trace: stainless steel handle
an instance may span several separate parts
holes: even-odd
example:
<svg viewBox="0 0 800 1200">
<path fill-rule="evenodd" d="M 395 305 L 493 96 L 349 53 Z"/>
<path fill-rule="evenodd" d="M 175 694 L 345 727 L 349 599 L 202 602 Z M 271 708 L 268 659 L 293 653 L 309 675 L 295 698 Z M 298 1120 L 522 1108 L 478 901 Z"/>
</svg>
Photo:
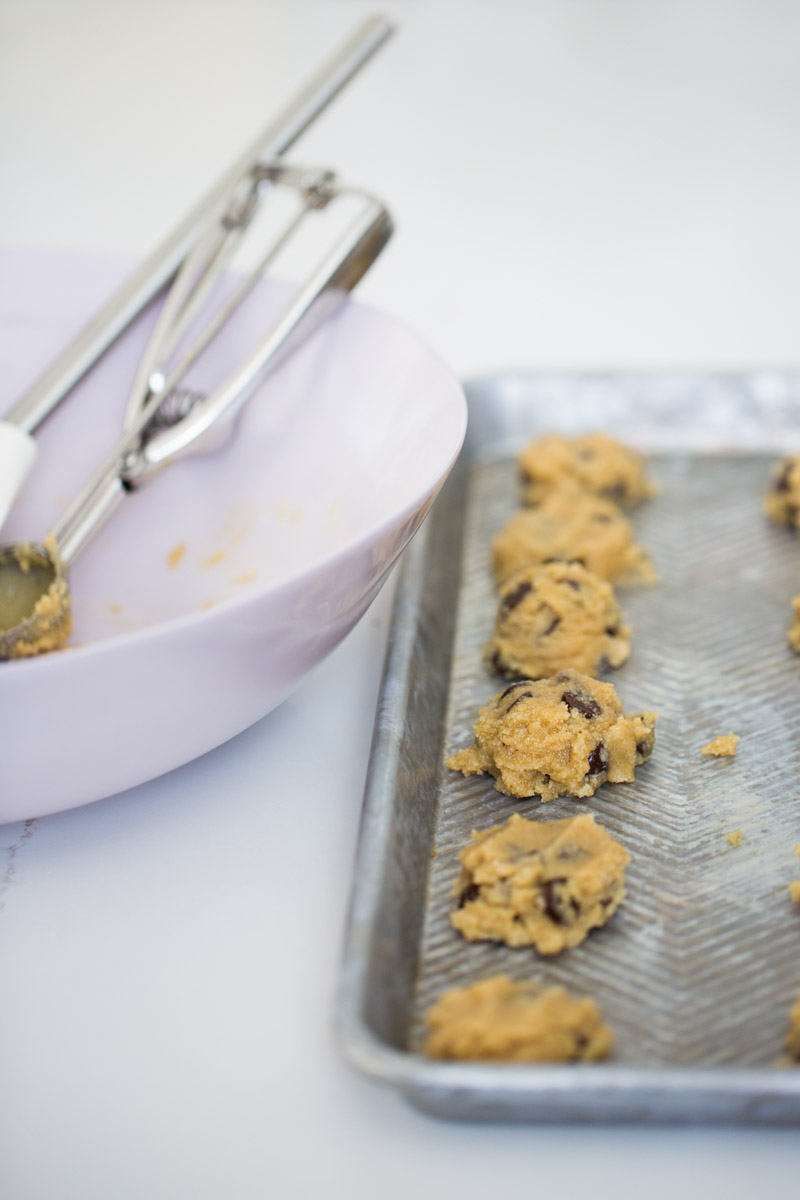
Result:
<svg viewBox="0 0 800 1200">
<path fill-rule="evenodd" d="M 117 505 L 128 488 L 138 485 L 152 470 L 184 450 L 219 421 L 236 413 L 269 371 L 299 344 L 354 286 L 376 258 L 392 234 L 392 221 L 383 203 L 368 194 L 339 188 L 336 193 L 360 198 L 362 208 L 296 294 L 254 352 L 207 398 L 198 397 L 187 413 L 172 426 L 141 439 L 177 380 L 167 379 L 164 392 L 150 392 L 140 406 L 130 410 L 128 424 L 120 440 L 112 448 L 51 531 L 57 541 L 63 566 L 68 566 Z M 236 292 L 218 320 L 213 320 L 198 345 L 205 346 L 261 275 L 269 255 Z M 176 371 L 179 377 L 185 368 L 183 363 Z"/>
<path fill-rule="evenodd" d="M 182 420 L 171 427 L 148 438 L 135 465 L 124 477 L 135 483 L 152 468 L 177 455 L 223 418 L 229 419 L 246 401 L 265 376 L 314 331 L 318 323 L 329 318 L 338 302 L 354 287 L 384 247 L 394 231 L 391 219 L 382 202 L 366 195 L 364 208 L 351 223 L 317 269 L 290 302 L 255 352 L 212 394 L 196 403 Z"/>
<path fill-rule="evenodd" d="M 271 122 L 219 180 L 128 279 L 6 415 L 5 419 L 30 433 L 42 422 L 130 323 L 172 278 L 208 221 L 209 215 L 251 163 L 260 156 L 273 158 L 283 155 L 393 33 L 395 28 L 383 18 L 373 16 L 359 26 L 275 120 Z"/>
</svg>

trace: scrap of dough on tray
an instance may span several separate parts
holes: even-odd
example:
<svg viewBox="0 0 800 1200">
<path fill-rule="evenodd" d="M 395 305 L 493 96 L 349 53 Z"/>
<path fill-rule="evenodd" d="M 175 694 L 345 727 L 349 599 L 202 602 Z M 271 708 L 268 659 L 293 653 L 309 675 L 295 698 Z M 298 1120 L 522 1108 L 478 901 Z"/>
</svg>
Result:
<svg viewBox="0 0 800 1200">
<path fill-rule="evenodd" d="M 719 736 L 713 739 L 702 747 L 701 754 L 705 756 L 722 757 L 735 757 L 738 748 L 739 736 L 734 733 Z"/>
<path fill-rule="evenodd" d="M 517 797 L 541 796 L 542 801 L 550 801 L 561 795 L 588 798 L 605 782 L 615 783 L 634 781 L 636 767 L 650 757 L 653 749 L 656 712 L 626 714 L 614 686 L 570 669 L 540 681 L 523 680 L 508 686 L 479 711 L 474 729 L 475 743 L 448 758 L 446 766 L 465 775 L 491 773 L 498 791 Z"/>
<path fill-rule="evenodd" d="M 789 1013 L 789 1027 L 785 1042 L 785 1046 L 791 1059 L 795 1061 L 800 1061 L 800 996 L 798 996 Z"/>
<path fill-rule="evenodd" d="M 587 494 L 572 486 L 564 486 L 549 493 L 539 507 L 519 510 L 492 539 L 492 566 L 498 586 L 520 569 L 557 560 L 579 561 L 601 578 L 620 585 L 651 584 L 657 582 L 656 572 L 648 554 L 635 540 L 633 526 L 614 502 Z"/>
<path fill-rule="evenodd" d="M 606 498 L 624 507 L 632 507 L 655 494 L 656 488 L 647 475 L 644 456 L 605 434 L 595 432 L 572 437 L 552 433 L 537 439 L 524 448 L 517 461 L 523 500 L 526 504 L 539 504 L 553 489 L 568 483 L 577 485 L 581 490 Z"/>
<path fill-rule="evenodd" d="M 552 821 L 527 820 L 514 813 L 506 824 L 472 834 L 472 841 L 460 854 L 462 870 L 455 887 L 458 906 L 451 914 L 452 925 L 469 941 L 500 941 L 512 947 L 533 945 L 540 954 L 552 955 L 581 944 L 593 929 L 601 927 L 611 919 L 625 895 L 624 876 L 630 857 L 626 849 L 598 825 L 591 814 L 583 813 L 571 818 Z"/>
<path fill-rule="evenodd" d="M 800 594 L 793 596 L 791 603 L 791 621 L 787 636 L 788 641 L 793 650 L 800 653 Z"/>
<path fill-rule="evenodd" d="M 511 577 L 501 588 L 493 633 L 484 650 L 484 661 L 492 670 L 508 678 L 523 677 L 535 679 L 547 677 L 569 667 L 593 675 L 621 666 L 630 654 L 630 629 L 618 604 L 612 586 L 577 562 L 555 562 L 526 568 Z"/>
<path fill-rule="evenodd" d="M 764 498 L 764 511 L 774 521 L 800 530 L 800 455 L 790 455 L 780 460 L 773 469 L 770 485 Z"/>
<path fill-rule="evenodd" d="M 606 1058 L 612 1049 L 613 1033 L 604 1023 L 596 1002 L 588 996 L 575 997 L 561 987 L 550 987 L 531 982 L 516 982 L 500 974 L 445 993 L 425 1016 L 428 1032 L 424 1049 L 428 1056 L 441 1059 L 538 1062 L 592 1061 Z"/>
</svg>

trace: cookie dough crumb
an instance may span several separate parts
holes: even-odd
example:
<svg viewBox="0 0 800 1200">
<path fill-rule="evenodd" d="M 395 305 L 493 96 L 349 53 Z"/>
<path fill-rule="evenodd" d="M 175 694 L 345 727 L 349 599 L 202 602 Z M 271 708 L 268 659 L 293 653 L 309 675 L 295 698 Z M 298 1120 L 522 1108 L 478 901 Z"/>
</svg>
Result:
<svg viewBox="0 0 800 1200">
<path fill-rule="evenodd" d="M 220 564 L 227 556 L 227 550 L 218 550 L 202 561 L 200 566 L 207 567 L 212 567 Z"/>
<path fill-rule="evenodd" d="M 792 882 L 789 887 L 791 899 L 796 903 L 800 904 L 800 879 L 799 879 Z"/>
<path fill-rule="evenodd" d="M 624 875 L 630 857 L 627 851 L 596 823 L 592 814 L 584 813 L 572 818 L 546 822 L 527 820 L 514 813 L 507 823 L 472 835 L 472 841 L 460 854 L 462 870 L 455 887 L 459 907 L 450 915 L 453 926 L 469 941 L 501 941 L 512 947 L 533 945 L 540 954 L 550 955 L 581 944 L 592 930 L 608 923 L 625 896 Z"/>
<path fill-rule="evenodd" d="M 720 736 L 712 740 L 702 747 L 701 753 L 706 756 L 723 757 L 732 757 L 736 755 L 739 738 L 737 734 L 731 733 L 729 734 Z"/>
<path fill-rule="evenodd" d="M 740 829 L 737 829 L 726 835 L 726 840 L 732 847 L 736 848 L 740 846 L 744 840 L 744 835 Z"/>
<path fill-rule="evenodd" d="M 180 543 L 173 548 L 169 553 L 167 559 L 168 566 L 171 568 L 177 567 L 184 557 L 187 548 L 185 543 Z"/>
<path fill-rule="evenodd" d="M 575 484 L 583 491 L 606 498 L 623 507 L 630 507 L 652 496 L 656 490 L 647 476 L 644 458 L 635 451 L 603 433 L 589 433 L 571 438 L 558 434 L 547 435 L 529 444 L 519 456 L 518 466 L 523 498 L 525 504 L 538 504 L 555 488 L 562 486 L 565 482 Z"/>
<path fill-rule="evenodd" d="M 635 540 L 633 526 L 615 503 L 581 491 L 573 485 L 565 485 L 548 494 L 539 507 L 519 510 L 492 540 L 492 563 L 498 585 L 523 568 L 558 560 L 579 561 L 602 579 L 624 585 L 656 583 L 657 577 L 649 556 Z"/>
<path fill-rule="evenodd" d="M 561 987 L 547 987 L 533 982 L 515 982 L 503 974 L 484 979 L 466 987 L 449 990 L 428 1012 L 425 1019 L 429 1030 L 424 1052 L 432 1058 L 492 1061 L 543 1062 L 591 1061 L 607 1058 L 613 1044 L 613 1033 L 603 1022 L 597 1004 L 589 997 L 575 997 Z"/>
<path fill-rule="evenodd" d="M 793 1061 L 800 1061 L 800 995 L 791 1008 L 789 1015 L 789 1029 L 785 1041 L 786 1048 L 790 1056 Z"/>
<path fill-rule="evenodd" d="M 579 563 L 555 562 L 524 569 L 511 577 L 502 587 L 492 636 L 484 649 L 484 661 L 494 671 L 507 677 L 545 678 L 569 666 L 592 676 L 622 666 L 630 654 L 630 629 L 617 602 L 612 586 Z"/>
<path fill-rule="evenodd" d="M 764 510 L 771 519 L 780 524 L 785 524 L 796 529 L 800 528 L 800 454 L 783 458 L 774 468 L 771 483 L 764 500 Z"/>
<path fill-rule="evenodd" d="M 791 603 L 792 616 L 790 625 L 787 636 L 788 641 L 793 650 L 800 653 L 800 594 L 793 596 Z"/>
<path fill-rule="evenodd" d="M 613 783 L 634 781 L 635 767 L 648 759 L 653 751 L 656 713 L 625 714 L 614 686 L 569 669 L 541 681 L 523 680 L 510 685 L 479 711 L 474 729 L 475 743 L 447 759 L 447 766 L 466 775 L 489 773 L 495 778 L 495 788 L 505 794 L 520 797 L 539 795 L 544 802 L 565 794 L 581 798 L 590 796 L 606 781 Z"/>
</svg>

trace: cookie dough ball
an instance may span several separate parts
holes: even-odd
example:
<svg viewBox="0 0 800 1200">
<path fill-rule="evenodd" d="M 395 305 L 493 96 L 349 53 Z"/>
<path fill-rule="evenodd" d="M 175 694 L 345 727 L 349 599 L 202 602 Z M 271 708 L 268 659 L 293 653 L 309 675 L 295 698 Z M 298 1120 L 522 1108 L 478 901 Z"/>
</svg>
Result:
<svg viewBox="0 0 800 1200">
<path fill-rule="evenodd" d="M 789 1029 L 785 1041 L 786 1048 L 791 1058 L 800 1062 L 800 995 L 790 1010 L 789 1017 Z"/>
<path fill-rule="evenodd" d="M 528 445 L 519 457 L 518 463 L 523 499 L 526 504 L 538 504 L 554 489 L 566 483 L 576 484 L 581 490 L 606 498 L 623 507 L 631 507 L 653 495 L 656 490 L 647 476 L 644 457 L 602 433 L 590 433 L 572 439 L 558 434 L 547 435 Z"/>
<path fill-rule="evenodd" d="M 561 987 L 548 987 L 530 982 L 515 982 L 505 975 L 496 975 L 466 987 L 449 990 L 428 1012 L 425 1019 L 429 1030 L 424 1052 L 432 1058 L 524 1062 L 556 1062 L 600 1060 L 608 1056 L 613 1044 L 613 1032 L 604 1025 L 597 1004 L 589 997 L 575 997 Z"/>
<path fill-rule="evenodd" d="M 556 562 L 523 569 L 502 586 L 493 634 L 484 651 L 484 660 L 491 669 L 507 677 L 544 678 L 570 667 L 590 675 L 596 675 L 623 664 L 630 654 L 630 632 L 611 586 L 579 563 Z"/>
<path fill-rule="evenodd" d="M 565 794 L 579 798 L 590 797 L 605 782 L 631 782 L 635 776 L 635 767 L 650 757 L 654 743 L 655 713 L 624 714 L 614 686 L 569 669 L 539 682 L 524 680 L 510 685 L 480 710 L 475 725 L 475 743 L 447 759 L 447 766 L 466 775 L 489 773 L 495 778 L 495 786 L 501 793 L 523 798 L 539 795 L 544 802 Z"/>
<path fill-rule="evenodd" d="M 527 820 L 514 813 L 506 824 L 473 835 L 472 843 L 461 852 L 462 871 L 456 887 L 459 908 L 450 915 L 453 926 L 469 941 L 501 941 L 512 947 L 533 945 L 544 956 L 581 944 L 592 929 L 605 925 L 615 913 L 624 895 L 624 873 L 630 859 L 626 849 L 595 823 L 593 815 L 586 813 L 569 819 L 545 822 Z"/>
<path fill-rule="evenodd" d="M 556 560 L 580 561 L 602 579 L 621 584 L 655 583 L 656 577 L 650 557 L 635 541 L 633 526 L 616 505 L 609 501 L 589 495 L 571 487 L 564 487 L 549 494 L 538 508 L 520 510 L 494 538 L 492 544 L 492 561 L 496 581 L 500 584 L 517 571 Z"/>
<path fill-rule="evenodd" d="M 770 518 L 780 524 L 785 524 L 800 530 L 800 455 L 784 457 L 773 470 L 772 480 L 764 500 L 764 510 Z"/>
</svg>

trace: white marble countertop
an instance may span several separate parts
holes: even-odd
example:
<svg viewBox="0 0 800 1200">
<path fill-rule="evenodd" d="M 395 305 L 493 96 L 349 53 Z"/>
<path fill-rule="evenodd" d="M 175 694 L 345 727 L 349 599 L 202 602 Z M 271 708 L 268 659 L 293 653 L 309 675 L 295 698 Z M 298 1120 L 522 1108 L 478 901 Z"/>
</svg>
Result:
<svg viewBox="0 0 800 1200">
<path fill-rule="evenodd" d="M 389 610 L 387 589 L 345 643 L 275 713 L 203 759 L 128 793 L 79 810 L 0 829 L 0 1189 L 3 1200 L 306 1197 L 500 1196 L 507 1188 L 547 1194 L 637 1197 L 791 1195 L 800 1161 L 797 1131 L 465 1127 L 428 1119 L 354 1074 L 340 1059 L 330 1032 L 332 996 Z M 402 28 L 396 40 L 302 142 L 299 158 L 330 163 L 390 201 L 399 226 L 397 236 L 359 294 L 416 327 L 463 376 L 503 368 L 794 365 L 798 359 L 800 11 L 790 0 L 471 2 L 399 2 L 381 6 Z M 174 3 L 4 2 L 0 4 L 0 245 L 144 253 L 372 5 L 355 0 Z"/>
</svg>

